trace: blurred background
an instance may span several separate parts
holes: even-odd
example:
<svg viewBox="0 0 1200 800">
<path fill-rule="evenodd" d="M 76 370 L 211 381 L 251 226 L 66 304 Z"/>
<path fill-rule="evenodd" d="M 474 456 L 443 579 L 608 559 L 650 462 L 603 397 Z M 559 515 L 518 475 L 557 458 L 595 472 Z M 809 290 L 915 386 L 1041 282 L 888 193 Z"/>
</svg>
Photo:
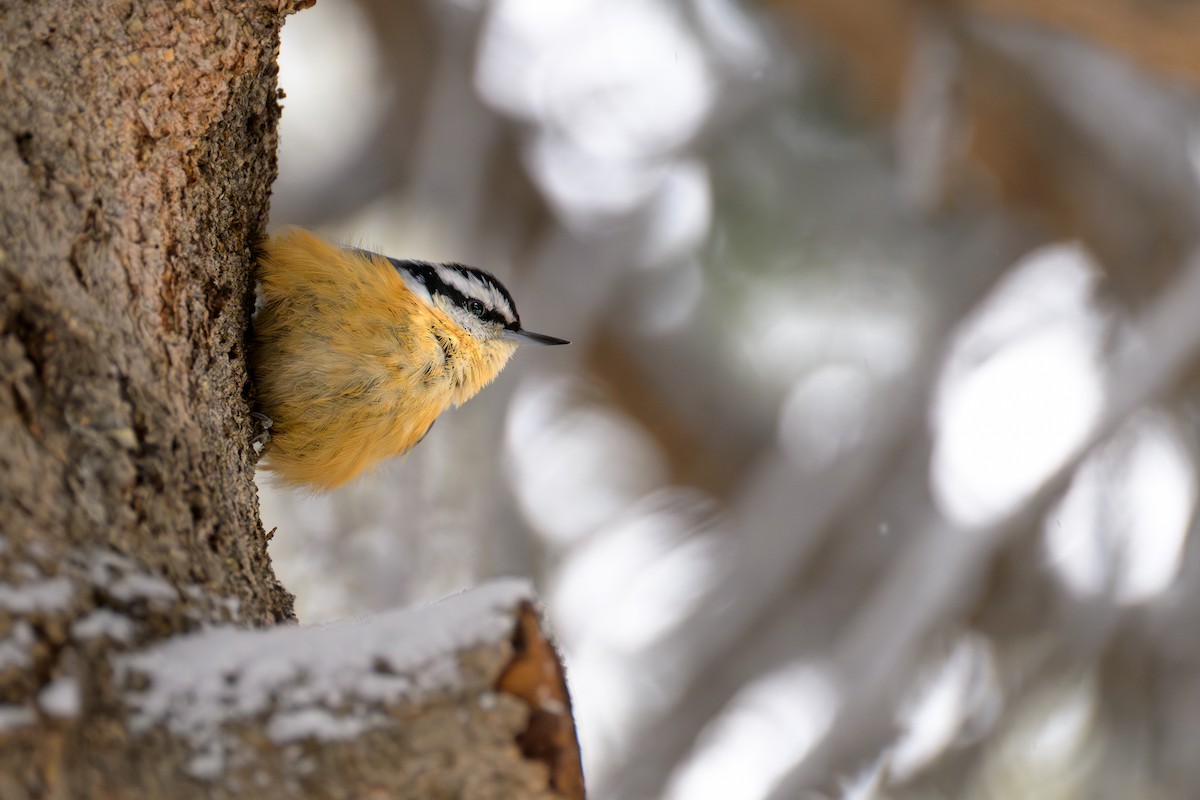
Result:
<svg viewBox="0 0 1200 800">
<path fill-rule="evenodd" d="M 1197 367 L 1200 362 L 1200 103 L 1200 5 L 1174 0 L 786 0 L 748 4 L 731 0 L 325 0 L 287 21 L 280 66 L 285 108 L 272 225 L 297 224 L 395 256 L 476 263 L 506 281 L 529 328 L 573 340 L 571 348 L 523 348 L 493 386 L 445 417 L 414 452 L 331 496 L 306 496 L 260 483 L 274 560 L 306 623 L 431 601 L 499 574 L 533 578 L 564 653 L 591 796 L 597 800 L 854 798 L 1196 798 L 1200 778 L 1200 560 L 1196 539 Z"/>
</svg>

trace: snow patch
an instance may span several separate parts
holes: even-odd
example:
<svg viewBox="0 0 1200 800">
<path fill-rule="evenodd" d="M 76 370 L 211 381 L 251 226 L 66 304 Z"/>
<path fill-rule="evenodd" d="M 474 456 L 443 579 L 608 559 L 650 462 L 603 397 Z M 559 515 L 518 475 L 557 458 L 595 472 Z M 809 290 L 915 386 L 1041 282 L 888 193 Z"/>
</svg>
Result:
<svg viewBox="0 0 1200 800">
<path fill-rule="evenodd" d="M 352 738 L 359 735 L 375 725 L 364 717 L 339 717 L 330 712 L 319 708 L 311 707 L 290 712 L 278 713 L 273 717 L 267 727 L 267 733 L 270 739 L 278 744 L 311 738 L 321 740 L 331 740 Z"/>
<path fill-rule="evenodd" d="M 160 725 L 190 742 L 197 752 L 188 771 L 197 778 L 214 778 L 222 771 L 226 753 L 221 727 L 267 714 L 267 734 L 279 743 L 311 738 L 330 740 L 351 738 L 387 720 L 377 707 L 461 687 L 458 652 L 511 636 L 516 606 L 534 597 L 527 580 L 502 579 L 421 609 L 393 611 L 367 619 L 317 627 L 287 626 L 262 631 L 219 627 L 175 638 L 140 653 L 117 658 L 118 678 L 135 673 L 146 679 L 146 689 L 129 693 L 131 730 L 141 733 Z"/>
<path fill-rule="evenodd" d="M 132 620 L 122 615 L 107 609 L 97 609 L 86 616 L 75 621 L 72 626 L 71 631 L 72 637 L 78 641 L 82 641 L 104 637 L 120 643 L 128 643 L 134 637 L 134 626 Z"/>
<path fill-rule="evenodd" d="M 42 711 L 49 716 L 59 718 L 69 718 L 78 716 L 81 708 L 81 698 L 79 686 L 77 680 L 71 677 L 60 677 L 50 682 L 38 695 L 38 704 Z"/>
<path fill-rule="evenodd" d="M 0 732 L 7 732 L 14 729 L 31 725 L 36 722 L 36 717 L 33 711 L 29 706 L 21 705 L 0 705 Z"/>
<path fill-rule="evenodd" d="M 210 746 L 192 757 L 185 766 L 185 771 L 191 776 L 199 780 L 212 780 L 218 778 L 224 770 L 225 762 L 224 752 L 220 747 Z"/>
<path fill-rule="evenodd" d="M 35 635 L 32 627 L 26 620 L 19 620 L 14 623 L 12 632 L 10 636 L 0 641 L 0 672 L 12 668 L 23 670 L 33 666 L 29 651 L 35 640 Z"/>
<path fill-rule="evenodd" d="M 173 603 L 179 601 L 179 594 L 173 586 L 165 580 L 149 574 L 135 572 L 124 575 L 109 587 L 110 593 L 119 600 L 126 603 L 141 599 Z"/>
<path fill-rule="evenodd" d="M 20 585 L 0 583 L 0 607 L 12 613 L 25 614 L 66 608 L 72 600 L 74 594 L 72 582 L 64 576 Z"/>
<path fill-rule="evenodd" d="M 107 587 L 115 575 L 137 571 L 137 564 L 129 558 L 108 550 L 98 549 L 90 553 L 88 559 L 88 569 L 91 582 L 96 586 Z"/>
</svg>

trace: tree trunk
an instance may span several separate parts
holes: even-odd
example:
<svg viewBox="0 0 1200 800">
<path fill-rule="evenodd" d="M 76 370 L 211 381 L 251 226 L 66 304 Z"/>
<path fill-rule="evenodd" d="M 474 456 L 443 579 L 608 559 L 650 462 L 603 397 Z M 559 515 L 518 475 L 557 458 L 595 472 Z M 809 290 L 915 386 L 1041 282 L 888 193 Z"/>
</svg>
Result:
<svg viewBox="0 0 1200 800">
<path fill-rule="evenodd" d="M 523 597 L 508 596 L 487 634 L 446 638 L 438 652 L 403 663 L 417 687 L 432 681 L 434 693 L 287 695 L 324 662 L 322 631 L 232 632 L 227 626 L 260 627 L 292 619 L 291 598 L 272 573 L 257 507 L 245 339 L 253 302 L 251 247 L 262 231 L 275 172 L 278 30 L 297 0 L 96 0 L 9 0 L 0 4 L 0 586 L 0 797 L 191 797 L 260 795 L 455 797 L 550 797 L 552 780 L 569 793 L 549 757 L 526 762 L 515 741 L 536 705 L 510 694 L 483 710 L 478 693 L 496 685 L 514 657 Z M 421 741 L 444 759 L 467 759 L 473 730 L 479 741 L 506 741 L 470 783 L 447 768 L 437 790 L 405 789 L 405 747 Z M 204 695 L 204 686 L 241 687 L 255 675 L 262 705 L 216 718 L 222 694 Z M 405 726 L 425 722 L 428 703 L 459 722 L 424 741 Z M 163 708 L 146 706 L 180 673 L 196 682 Z M 523 788 L 541 783 L 542 790 L 499 792 L 488 777 L 523 770 Z M 420 670 L 447 667 L 432 655 L 460 664 L 461 680 L 438 683 Z M 354 652 L 371 660 L 362 674 L 396 669 L 390 655 L 367 648 Z M 290 636 L 291 662 L 269 661 L 270 649 L 277 635 Z M 460 702 L 481 707 L 467 722 L 447 711 Z M 291 673 L 264 677 L 254 667 L 265 660 Z M 226 648 L 248 655 L 244 661 L 221 660 Z M 207 720 L 206 736 L 195 735 L 196 718 Z"/>
</svg>

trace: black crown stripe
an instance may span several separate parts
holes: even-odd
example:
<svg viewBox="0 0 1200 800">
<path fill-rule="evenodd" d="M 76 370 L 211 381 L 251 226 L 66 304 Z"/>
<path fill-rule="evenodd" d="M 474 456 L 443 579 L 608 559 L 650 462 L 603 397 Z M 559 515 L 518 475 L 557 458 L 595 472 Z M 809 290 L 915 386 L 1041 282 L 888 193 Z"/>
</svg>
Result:
<svg viewBox="0 0 1200 800">
<path fill-rule="evenodd" d="M 448 284 L 441 279 L 434 265 L 428 262 L 393 258 L 382 256 L 398 270 L 414 276 L 426 289 L 431 295 L 438 294 L 447 298 L 451 303 L 465 309 L 470 299 L 454 286 Z M 519 317 L 511 294 L 494 276 L 483 270 L 456 263 L 443 265 L 452 269 L 465 277 L 475 277 L 495 288 L 507 303 L 513 318 L 510 323 L 504 315 L 495 309 L 487 308 L 481 318 L 516 330 L 520 329 Z M 355 248 L 355 251 L 370 256 L 380 255 L 368 251 Z"/>
</svg>

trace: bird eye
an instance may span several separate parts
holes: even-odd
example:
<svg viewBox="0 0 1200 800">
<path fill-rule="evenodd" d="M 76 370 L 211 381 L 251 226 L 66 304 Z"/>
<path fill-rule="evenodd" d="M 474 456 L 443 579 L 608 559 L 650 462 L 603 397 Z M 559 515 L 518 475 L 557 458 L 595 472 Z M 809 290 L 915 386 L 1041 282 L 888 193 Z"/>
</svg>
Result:
<svg viewBox="0 0 1200 800">
<path fill-rule="evenodd" d="M 466 307 L 468 311 L 478 317 L 482 317 L 485 311 L 485 306 L 479 299 L 472 299 L 467 302 Z"/>
</svg>

